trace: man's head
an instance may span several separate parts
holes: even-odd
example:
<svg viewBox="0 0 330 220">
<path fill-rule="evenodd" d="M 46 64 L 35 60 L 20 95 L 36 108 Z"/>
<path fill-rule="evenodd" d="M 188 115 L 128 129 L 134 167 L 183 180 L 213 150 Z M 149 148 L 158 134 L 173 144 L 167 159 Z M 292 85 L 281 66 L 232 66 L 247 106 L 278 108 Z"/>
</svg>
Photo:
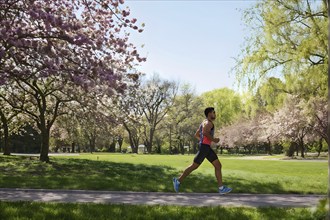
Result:
<svg viewBox="0 0 330 220">
<path fill-rule="evenodd" d="M 209 107 L 204 110 L 204 115 L 205 113 L 206 118 L 213 120 L 216 118 L 215 114 L 214 107 Z"/>
</svg>

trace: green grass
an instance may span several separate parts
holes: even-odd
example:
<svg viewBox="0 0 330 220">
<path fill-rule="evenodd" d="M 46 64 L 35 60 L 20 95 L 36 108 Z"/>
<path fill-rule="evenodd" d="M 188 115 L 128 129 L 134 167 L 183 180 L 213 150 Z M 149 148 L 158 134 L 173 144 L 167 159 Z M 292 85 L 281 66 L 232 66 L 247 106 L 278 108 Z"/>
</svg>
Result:
<svg viewBox="0 0 330 220">
<path fill-rule="evenodd" d="M 79 156 L 63 157 L 51 157 L 51 164 L 42 163 L 37 160 L 31 160 L 27 157 L 9 156 L 0 156 L 0 188 L 32 188 L 110 190 L 119 191 L 140 191 L 173 192 L 171 178 L 178 175 L 193 161 L 193 155 L 146 155 L 124 154 L 83 154 Z M 223 179 L 225 184 L 233 187 L 235 193 L 269 193 L 274 194 L 278 193 L 315 194 L 327 194 L 328 165 L 326 161 L 296 161 L 274 160 L 251 160 L 239 158 L 219 156 L 223 167 Z M 194 172 L 183 182 L 180 191 L 185 192 L 216 192 L 216 182 L 212 165 L 206 160 L 198 170 Z"/>
<path fill-rule="evenodd" d="M 124 205 L 94 204 L 75 204 L 53 203 L 23 202 L 0 202 L 0 219 L 13 220 L 25 220 L 29 219 L 40 220 L 50 220 L 54 219 L 59 220 L 63 219 L 73 220 L 77 219 L 81 220 L 124 219 L 155 219 L 160 220 L 165 219 L 169 219 L 173 220 L 178 219 L 217 219 L 236 220 L 283 219 L 309 219 L 314 220 L 318 219 L 322 220 L 326 218 L 326 210 L 322 207 L 312 209 L 310 208 L 240 208 L 206 207 L 191 207 L 169 206 Z"/>
<path fill-rule="evenodd" d="M 100 154 L 83 154 L 79 156 L 63 157 L 51 157 L 51 163 L 42 163 L 37 160 L 32 160 L 28 157 L 8 156 L 0 156 L 0 188 L 14 188 L 79 189 L 102 190 L 173 192 L 171 180 L 173 176 L 177 176 L 193 161 L 193 156 L 171 155 Z M 321 201 L 319 208 L 279 208 L 209 207 L 199 207 L 128 205 L 77 203 L 73 204 L 26 202 L 10 202 L 0 201 L 0 219 L 13 220 L 38 219 L 80 219 L 198 219 L 317 219 L 326 219 L 326 201 Z M 321 162 L 307 161 L 253 160 L 242 157 L 220 157 L 223 168 L 223 174 L 224 182 L 234 188 L 234 193 L 273 193 L 326 194 L 327 188 L 327 165 L 326 161 Z M 204 164 L 182 183 L 181 192 L 216 192 L 216 183 L 212 166 L 206 160 Z"/>
</svg>

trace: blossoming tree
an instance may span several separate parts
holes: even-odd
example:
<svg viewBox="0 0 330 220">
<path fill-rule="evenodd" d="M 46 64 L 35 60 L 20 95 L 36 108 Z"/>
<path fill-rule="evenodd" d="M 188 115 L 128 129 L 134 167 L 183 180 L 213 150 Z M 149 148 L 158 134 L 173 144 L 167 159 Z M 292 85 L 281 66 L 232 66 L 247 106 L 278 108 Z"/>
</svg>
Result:
<svg viewBox="0 0 330 220">
<path fill-rule="evenodd" d="M 111 95 L 125 90 L 128 77 L 124 77 L 136 63 L 146 60 L 139 56 L 135 46 L 129 42 L 128 28 L 142 32 L 141 28 L 136 25 L 137 19 L 131 17 L 129 8 L 121 9 L 124 4 L 123 0 L 23 0 L 7 0 L 0 3 L 0 86 L 5 88 L 9 92 L 13 91 L 13 95 L 25 93 L 23 97 L 12 102 L 4 96 L 0 96 L 11 105 L 13 109 L 19 110 L 27 115 L 36 122 L 42 137 L 40 160 L 48 162 L 49 140 L 49 132 L 57 117 L 66 112 L 61 111 L 63 106 L 87 92 L 102 92 Z"/>
</svg>

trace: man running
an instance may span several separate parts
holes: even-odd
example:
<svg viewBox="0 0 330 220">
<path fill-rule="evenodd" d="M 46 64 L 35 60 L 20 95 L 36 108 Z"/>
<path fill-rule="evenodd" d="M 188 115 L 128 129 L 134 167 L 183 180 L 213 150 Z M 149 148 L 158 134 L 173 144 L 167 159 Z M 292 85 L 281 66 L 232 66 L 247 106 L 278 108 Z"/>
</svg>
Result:
<svg viewBox="0 0 330 220">
<path fill-rule="evenodd" d="M 215 153 L 211 147 L 211 142 L 219 143 L 220 138 L 214 138 L 214 126 L 213 121 L 217 118 L 213 107 L 207 107 L 204 111 L 206 118 L 201 124 L 198 130 L 196 131 L 195 136 L 199 141 L 199 150 L 196 155 L 194 159 L 192 164 L 186 168 L 179 178 L 173 178 L 173 182 L 174 190 L 178 193 L 180 185 L 187 176 L 201 165 L 205 158 L 214 166 L 215 170 L 215 174 L 218 184 L 218 190 L 220 194 L 226 194 L 232 191 L 232 189 L 228 187 L 223 185 L 222 181 L 221 164 L 216 153 Z"/>
</svg>

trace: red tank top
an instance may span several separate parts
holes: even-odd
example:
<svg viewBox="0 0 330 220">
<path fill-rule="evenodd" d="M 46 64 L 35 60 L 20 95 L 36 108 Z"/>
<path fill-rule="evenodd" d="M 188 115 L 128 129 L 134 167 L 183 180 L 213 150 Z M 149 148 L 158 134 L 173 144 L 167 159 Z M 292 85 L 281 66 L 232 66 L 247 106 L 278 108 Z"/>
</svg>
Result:
<svg viewBox="0 0 330 220">
<path fill-rule="evenodd" d="M 211 141 L 212 142 L 210 139 L 203 135 L 204 128 L 208 121 L 207 119 L 203 121 L 200 126 L 200 143 L 202 144 L 211 145 Z M 210 134 L 213 138 L 214 134 L 214 126 L 213 126 L 210 132 Z"/>
</svg>

